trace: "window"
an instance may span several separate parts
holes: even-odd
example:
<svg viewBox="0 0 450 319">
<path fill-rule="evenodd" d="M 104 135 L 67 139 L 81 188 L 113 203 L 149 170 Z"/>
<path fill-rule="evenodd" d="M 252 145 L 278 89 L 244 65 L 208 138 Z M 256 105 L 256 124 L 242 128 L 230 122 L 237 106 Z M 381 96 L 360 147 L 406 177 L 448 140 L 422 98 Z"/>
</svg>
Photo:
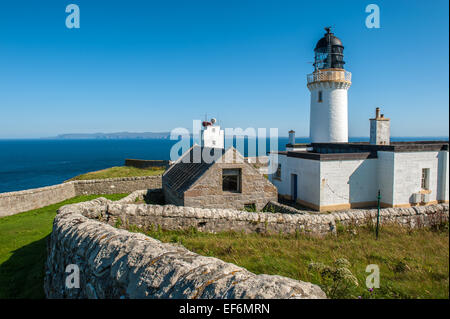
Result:
<svg viewBox="0 0 450 319">
<path fill-rule="evenodd" d="M 323 101 L 322 91 L 318 91 L 318 101 L 319 103 Z"/>
<path fill-rule="evenodd" d="M 223 169 L 222 174 L 222 187 L 223 191 L 234 192 L 241 192 L 241 170 L 239 169 Z"/>
<path fill-rule="evenodd" d="M 278 164 L 278 166 L 275 174 L 275 178 L 282 180 L 281 179 L 281 164 Z"/>
<path fill-rule="evenodd" d="M 424 168 L 422 169 L 421 184 L 421 188 L 424 190 L 429 190 L 429 175 L 430 169 L 428 168 Z"/>
<path fill-rule="evenodd" d="M 212 132 L 215 133 L 215 128 L 212 128 Z"/>
</svg>

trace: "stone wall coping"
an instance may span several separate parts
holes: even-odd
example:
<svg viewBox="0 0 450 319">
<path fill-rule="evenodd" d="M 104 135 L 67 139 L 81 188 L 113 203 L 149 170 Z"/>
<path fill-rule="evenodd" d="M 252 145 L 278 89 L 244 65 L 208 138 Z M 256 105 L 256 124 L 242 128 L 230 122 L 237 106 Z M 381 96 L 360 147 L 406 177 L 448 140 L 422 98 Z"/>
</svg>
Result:
<svg viewBox="0 0 450 319">
<path fill-rule="evenodd" d="M 151 176 L 146 176 L 126 177 L 112 178 L 104 179 L 82 180 L 68 181 L 58 184 L 24 190 L 9 192 L 0 193 L 0 198 L 4 197 L 19 196 L 29 194 L 33 194 L 54 189 L 58 189 L 64 186 L 68 185 L 83 184 L 87 184 L 107 182 L 113 182 L 128 181 L 139 180 L 156 179 L 161 178 L 162 175 L 153 175 Z"/>
<path fill-rule="evenodd" d="M 139 216 L 152 215 L 166 217 L 176 217 L 206 219 L 225 219 L 238 221 L 278 223 L 303 224 L 334 224 L 338 221 L 364 220 L 377 217 L 377 209 L 354 209 L 346 211 L 339 211 L 326 214 L 310 213 L 299 214 L 285 213 L 255 212 L 249 212 L 230 209 L 215 209 L 167 205 L 133 204 L 134 199 L 138 196 L 142 196 L 147 191 L 136 191 L 120 201 L 114 202 L 108 200 L 108 211 L 122 212 L 128 215 L 141 215 Z M 421 215 L 428 215 L 440 211 L 446 211 L 448 216 L 449 204 L 444 203 L 434 205 L 403 208 L 384 208 L 380 209 L 380 217 L 395 217 Z"/>
<path fill-rule="evenodd" d="M 150 176 L 144 176 L 124 177 L 113 178 L 101 179 L 81 180 L 78 180 L 67 182 L 68 183 L 72 182 L 78 184 L 90 184 L 94 183 L 111 182 L 129 181 L 140 180 L 156 179 L 161 178 L 162 175 L 152 175 Z"/>
<path fill-rule="evenodd" d="M 73 181 L 69 181 L 71 182 L 67 182 L 59 184 L 47 186 L 36 188 L 24 190 L 9 192 L 0 193 L 0 198 L 16 196 L 20 196 L 29 194 L 33 194 L 50 190 L 54 189 L 58 189 L 67 185 L 73 184 L 75 182 Z"/>
</svg>

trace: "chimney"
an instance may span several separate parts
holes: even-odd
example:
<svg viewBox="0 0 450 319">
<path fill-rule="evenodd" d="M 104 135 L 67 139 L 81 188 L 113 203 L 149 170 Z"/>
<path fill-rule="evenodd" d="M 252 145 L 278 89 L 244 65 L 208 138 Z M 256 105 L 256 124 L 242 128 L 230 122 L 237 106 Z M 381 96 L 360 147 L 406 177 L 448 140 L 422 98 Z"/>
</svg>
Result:
<svg viewBox="0 0 450 319">
<path fill-rule="evenodd" d="M 370 120 L 370 144 L 375 145 L 390 145 L 390 119 L 384 117 L 384 113 L 380 115 L 380 109 L 378 106 L 376 109 L 376 117 L 371 119 Z"/>
<path fill-rule="evenodd" d="M 295 132 L 294 130 L 290 130 L 289 133 L 289 144 L 294 145 L 295 143 Z"/>
</svg>

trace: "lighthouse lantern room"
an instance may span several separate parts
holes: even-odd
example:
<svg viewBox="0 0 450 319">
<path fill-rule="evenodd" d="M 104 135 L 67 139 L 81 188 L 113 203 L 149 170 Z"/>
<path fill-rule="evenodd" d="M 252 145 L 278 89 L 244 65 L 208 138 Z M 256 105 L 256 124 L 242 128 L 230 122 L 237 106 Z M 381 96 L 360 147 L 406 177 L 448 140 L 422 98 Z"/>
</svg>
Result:
<svg viewBox="0 0 450 319">
<path fill-rule="evenodd" d="M 315 54 L 314 73 L 307 75 L 307 86 L 311 93 L 310 114 L 310 138 L 312 143 L 348 143 L 348 105 L 347 92 L 351 85 L 351 73 L 344 69 L 344 57 L 343 53 L 344 47 L 340 39 L 335 36 L 331 33 L 331 29 L 329 27 L 325 28 L 327 33 L 318 42 L 314 50 Z"/>
</svg>

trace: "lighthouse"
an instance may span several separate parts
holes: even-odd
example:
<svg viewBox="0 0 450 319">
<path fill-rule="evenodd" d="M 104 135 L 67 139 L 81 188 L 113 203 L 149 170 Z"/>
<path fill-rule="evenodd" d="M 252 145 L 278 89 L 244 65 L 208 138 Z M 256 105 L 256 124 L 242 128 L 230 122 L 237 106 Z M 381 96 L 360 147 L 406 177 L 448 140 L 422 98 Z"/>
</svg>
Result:
<svg viewBox="0 0 450 319">
<path fill-rule="evenodd" d="M 347 92 L 351 85 L 351 73 L 344 69 L 344 61 L 343 51 L 344 47 L 340 39 L 333 34 L 330 27 L 327 27 L 325 36 L 319 40 L 314 50 L 315 55 L 314 72 L 307 76 L 307 86 L 310 92 L 311 101 L 310 104 L 310 139 L 312 143 L 348 143 L 348 101 Z"/>
</svg>

